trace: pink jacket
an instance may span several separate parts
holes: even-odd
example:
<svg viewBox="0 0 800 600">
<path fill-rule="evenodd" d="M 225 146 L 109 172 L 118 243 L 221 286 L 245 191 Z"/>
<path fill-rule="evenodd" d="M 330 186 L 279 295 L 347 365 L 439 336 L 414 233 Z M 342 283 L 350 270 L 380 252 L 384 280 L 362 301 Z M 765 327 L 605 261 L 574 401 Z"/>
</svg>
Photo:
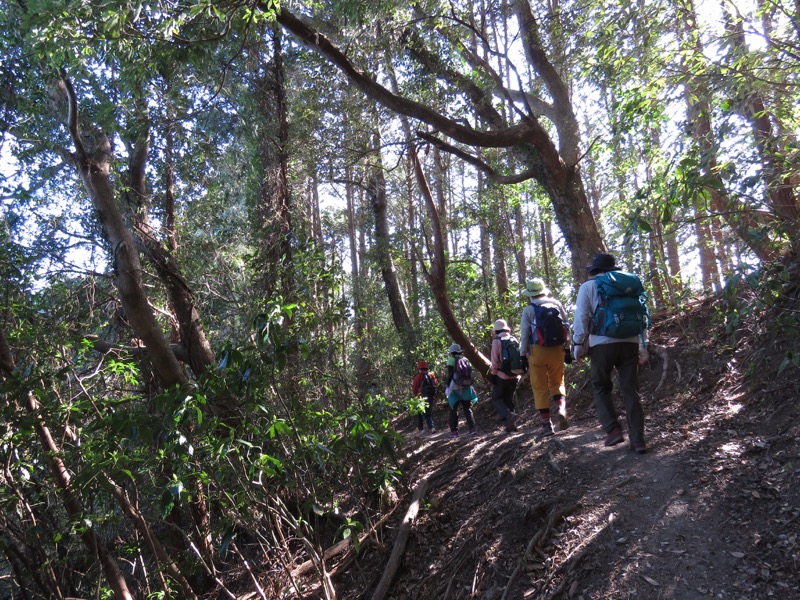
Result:
<svg viewBox="0 0 800 600">
<path fill-rule="evenodd" d="M 502 340 L 510 337 L 510 332 L 503 331 L 496 337 L 492 340 L 491 353 L 491 364 L 490 373 L 496 375 L 501 379 L 519 379 L 520 375 L 508 374 L 500 370 L 502 363 Z"/>
</svg>

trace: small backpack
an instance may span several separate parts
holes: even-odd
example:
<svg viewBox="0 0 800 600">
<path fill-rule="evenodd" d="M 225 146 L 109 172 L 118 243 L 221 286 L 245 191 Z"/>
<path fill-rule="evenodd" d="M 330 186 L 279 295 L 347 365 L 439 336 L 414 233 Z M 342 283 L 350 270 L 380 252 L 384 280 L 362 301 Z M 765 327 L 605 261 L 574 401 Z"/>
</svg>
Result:
<svg viewBox="0 0 800 600">
<path fill-rule="evenodd" d="M 472 386 L 474 382 L 474 377 L 471 365 L 465 357 L 461 357 L 456 361 L 454 369 L 453 380 L 453 384 L 461 388 Z"/>
<path fill-rule="evenodd" d="M 527 372 L 527 362 L 523 360 L 520 354 L 519 342 L 515 337 L 511 336 L 501 340 L 501 365 L 500 370 L 508 374 L 521 374 Z"/>
<path fill-rule="evenodd" d="M 434 381 L 430 374 L 426 373 L 423 378 L 420 387 L 421 395 L 426 398 L 432 398 L 436 396 L 437 387 Z"/>
<path fill-rule="evenodd" d="M 561 312 L 558 305 L 553 302 L 546 300 L 540 303 L 533 303 L 534 309 L 534 322 L 532 325 L 532 331 L 533 339 L 537 345 L 544 346 L 560 346 L 566 344 L 568 333 L 568 329 L 561 316 Z"/>
<path fill-rule="evenodd" d="M 600 274 L 595 277 L 599 299 L 599 306 L 595 313 L 592 328 L 592 334 L 622 339 L 640 335 L 650 326 L 650 313 L 646 304 L 647 295 L 639 277 L 635 274 L 619 271 L 613 271 Z"/>
</svg>

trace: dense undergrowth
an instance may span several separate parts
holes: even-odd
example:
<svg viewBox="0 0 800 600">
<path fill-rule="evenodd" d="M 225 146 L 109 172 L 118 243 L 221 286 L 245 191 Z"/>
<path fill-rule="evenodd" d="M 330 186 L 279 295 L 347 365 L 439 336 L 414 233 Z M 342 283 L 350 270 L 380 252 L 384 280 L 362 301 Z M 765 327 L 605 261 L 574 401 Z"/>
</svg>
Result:
<svg viewBox="0 0 800 600">
<path fill-rule="evenodd" d="M 360 393 L 344 372 L 316 370 L 306 348 L 285 343 L 280 328 L 261 327 L 255 344 L 224 348 L 216 368 L 191 392 L 146 394 L 148 375 L 131 355 L 109 353 L 99 363 L 89 344 L 71 345 L 66 330 L 51 339 L 63 360 L 25 364 L 3 382 L 3 484 L 0 494 L 3 559 L 0 598 L 106 597 L 110 594 L 94 556 L 86 550 L 82 535 L 89 528 L 117 557 L 135 597 L 187 597 L 178 580 L 183 575 L 196 595 L 222 599 L 249 591 L 265 598 L 300 597 L 310 581 L 328 581 L 324 550 L 348 538 L 360 544 L 365 532 L 373 531 L 408 487 L 406 467 L 410 449 L 399 427 L 410 419 L 403 374 L 388 376 L 383 386 Z M 800 362 L 797 265 L 731 280 L 722 293 L 703 302 L 655 315 L 658 344 L 674 354 L 670 339 L 681 340 L 680 361 L 716 356 L 717 365 L 691 365 L 691 384 L 699 395 L 729 378 L 732 389 L 746 390 L 750 411 L 778 399 L 790 403 Z M 39 444 L 41 424 L 46 425 L 83 507 L 80 517 L 65 511 L 61 491 L 50 480 L 53 452 Z M 36 399 L 38 411 L 27 410 L 29 396 Z M 578 394 L 581 378 L 576 374 L 571 393 Z M 306 368 L 286 369 L 289 364 L 305 364 Z"/>
</svg>

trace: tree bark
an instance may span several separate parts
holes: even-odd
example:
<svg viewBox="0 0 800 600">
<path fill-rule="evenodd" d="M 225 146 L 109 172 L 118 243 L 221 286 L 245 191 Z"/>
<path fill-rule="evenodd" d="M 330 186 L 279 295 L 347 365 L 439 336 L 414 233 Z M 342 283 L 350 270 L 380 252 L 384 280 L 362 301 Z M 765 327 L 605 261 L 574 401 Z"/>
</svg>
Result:
<svg viewBox="0 0 800 600">
<path fill-rule="evenodd" d="M 282 296 L 284 302 L 292 302 L 294 295 L 294 282 L 292 272 L 293 249 L 291 244 L 293 227 L 288 176 L 288 114 L 286 92 L 285 88 L 281 29 L 275 26 L 273 33 L 271 59 L 268 64 L 260 66 L 261 76 L 255 83 L 258 110 L 265 132 L 274 132 L 273 136 L 266 134 L 259 137 L 261 178 L 258 212 L 262 223 L 259 233 L 263 242 L 262 263 L 264 292 L 269 296 Z"/>
</svg>

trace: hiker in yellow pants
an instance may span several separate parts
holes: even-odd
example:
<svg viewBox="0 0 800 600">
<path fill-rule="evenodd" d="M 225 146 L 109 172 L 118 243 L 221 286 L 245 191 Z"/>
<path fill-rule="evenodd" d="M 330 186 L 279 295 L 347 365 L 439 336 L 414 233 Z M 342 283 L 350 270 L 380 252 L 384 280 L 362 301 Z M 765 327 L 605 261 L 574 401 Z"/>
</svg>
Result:
<svg viewBox="0 0 800 600">
<path fill-rule="evenodd" d="M 526 283 L 526 288 L 522 293 L 531 299 L 523 311 L 520 330 L 520 351 L 523 356 L 527 356 L 535 406 L 540 416 L 541 428 L 536 435 L 537 439 L 542 439 L 568 427 L 566 416 L 566 402 L 564 376 L 564 348 L 569 339 L 568 317 L 562 304 L 557 300 L 549 296 L 549 291 L 542 279 L 536 278 Z M 551 423 L 551 408 L 553 415 Z"/>
</svg>

